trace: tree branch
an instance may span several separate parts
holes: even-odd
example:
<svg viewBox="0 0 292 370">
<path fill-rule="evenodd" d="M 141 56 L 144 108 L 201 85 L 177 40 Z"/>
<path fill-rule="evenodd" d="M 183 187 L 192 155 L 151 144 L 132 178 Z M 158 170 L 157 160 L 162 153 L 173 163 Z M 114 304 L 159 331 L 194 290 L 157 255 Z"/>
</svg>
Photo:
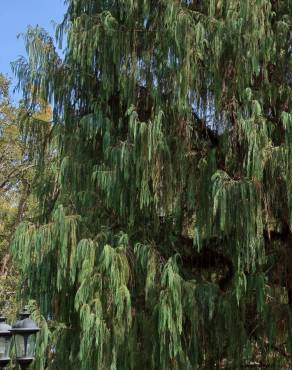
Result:
<svg viewBox="0 0 292 370">
<path fill-rule="evenodd" d="M 23 168 L 18 169 L 20 168 L 18 167 L 14 168 L 6 177 L 6 178 L 0 185 L 0 190 L 4 188 L 5 188 L 6 185 L 11 179 L 16 177 L 22 173 L 35 166 L 34 164 L 31 164 Z"/>
</svg>

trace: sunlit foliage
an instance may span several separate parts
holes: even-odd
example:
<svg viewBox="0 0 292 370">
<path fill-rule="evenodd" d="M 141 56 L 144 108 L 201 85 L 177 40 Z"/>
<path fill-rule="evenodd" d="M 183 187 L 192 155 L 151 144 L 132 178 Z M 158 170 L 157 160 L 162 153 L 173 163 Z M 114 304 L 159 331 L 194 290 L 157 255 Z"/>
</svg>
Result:
<svg viewBox="0 0 292 370">
<path fill-rule="evenodd" d="M 43 335 L 44 341 L 40 351 L 47 352 L 52 368 L 94 370 L 135 369 L 179 370 L 228 368 L 235 370 L 247 366 L 269 366 L 277 370 L 291 367 L 292 337 L 291 327 L 292 291 L 292 135 L 291 94 L 291 5 L 289 1 L 255 0 L 208 0 L 204 1 L 146 0 L 67 0 L 68 9 L 63 22 L 56 30 L 59 43 L 66 37 L 65 57 L 59 58 L 52 39 L 41 28 L 29 29 L 25 37 L 29 60 L 21 59 L 14 65 L 29 113 L 23 120 L 23 132 L 39 170 L 36 186 L 39 208 L 34 221 L 22 223 L 15 234 L 13 251 L 24 281 L 23 293 L 36 301 L 49 324 Z M 53 122 L 45 123 L 33 116 L 40 100 L 53 106 Z"/>
</svg>

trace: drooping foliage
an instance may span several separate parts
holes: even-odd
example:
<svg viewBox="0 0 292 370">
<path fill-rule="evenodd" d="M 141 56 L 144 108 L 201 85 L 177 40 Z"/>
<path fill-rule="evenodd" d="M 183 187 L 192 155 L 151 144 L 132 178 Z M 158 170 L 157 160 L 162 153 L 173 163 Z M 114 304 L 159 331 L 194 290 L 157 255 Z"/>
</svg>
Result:
<svg viewBox="0 0 292 370">
<path fill-rule="evenodd" d="M 57 40 L 66 39 L 64 58 L 59 57 L 52 39 L 40 28 L 28 30 L 25 38 L 29 60 L 21 59 L 14 65 L 27 105 L 27 114 L 22 116 L 24 134 L 38 167 L 36 183 L 38 206 L 35 221 L 23 223 L 15 235 L 13 251 L 23 277 L 23 294 L 38 302 L 42 315 L 51 322 L 48 349 L 42 344 L 41 351 L 48 351 L 50 368 L 97 370 L 157 369 L 161 370 L 238 368 L 263 365 L 276 369 L 290 368 L 292 352 L 292 248 L 292 186 L 291 27 L 292 3 L 288 0 L 208 0 L 204 1 L 146 0 L 67 0 L 68 9 L 63 22 L 57 29 Z M 48 125 L 33 117 L 39 98 L 54 107 L 54 122 Z"/>
</svg>

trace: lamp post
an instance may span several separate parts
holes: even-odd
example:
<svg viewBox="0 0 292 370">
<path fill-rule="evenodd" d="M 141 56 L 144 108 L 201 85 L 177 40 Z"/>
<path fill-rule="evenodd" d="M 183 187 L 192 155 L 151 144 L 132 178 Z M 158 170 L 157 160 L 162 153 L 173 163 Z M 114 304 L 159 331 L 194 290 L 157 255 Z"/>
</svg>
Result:
<svg viewBox="0 0 292 370">
<path fill-rule="evenodd" d="M 10 350 L 12 335 L 11 330 L 11 326 L 5 323 L 6 319 L 4 316 L 0 316 L 0 370 L 4 370 L 9 363 L 10 362 L 10 358 L 9 354 Z"/>
<path fill-rule="evenodd" d="M 36 337 L 37 332 L 40 330 L 34 321 L 29 318 L 30 314 L 26 307 L 20 314 L 20 319 L 12 327 L 11 332 L 14 336 L 15 340 L 16 352 L 16 359 L 22 370 L 27 370 L 35 357 Z"/>
</svg>

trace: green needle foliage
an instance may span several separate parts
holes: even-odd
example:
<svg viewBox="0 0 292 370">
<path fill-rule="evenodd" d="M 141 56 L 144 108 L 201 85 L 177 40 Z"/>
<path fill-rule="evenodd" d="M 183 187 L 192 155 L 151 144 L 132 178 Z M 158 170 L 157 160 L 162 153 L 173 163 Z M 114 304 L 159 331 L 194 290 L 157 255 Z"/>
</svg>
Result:
<svg viewBox="0 0 292 370">
<path fill-rule="evenodd" d="M 35 189 L 38 205 L 34 222 L 24 222 L 16 232 L 12 249 L 22 277 L 23 296 L 36 300 L 42 315 L 49 321 L 42 334 L 39 352 L 47 354 L 47 364 L 38 363 L 37 368 L 97 370 L 151 369 L 155 370 L 232 369 L 263 366 L 278 369 L 291 368 L 292 348 L 292 198 L 291 26 L 292 5 L 290 0 L 192 0 L 67 0 L 68 9 L 63 22 L 56 30 L 59 44 L 66 35 L 65 57 L 59 57 L 52 39 L 41 28 L 29 29 L 25 37 L 28 60 L 20 59 L 14 66 L 27 106 L 27 113 L 22 116 L 23 133 L 38 167 Z M 53 106 L 54 118 L 52 124 L 35 118 L 39 100 Z"/>
</svg>

